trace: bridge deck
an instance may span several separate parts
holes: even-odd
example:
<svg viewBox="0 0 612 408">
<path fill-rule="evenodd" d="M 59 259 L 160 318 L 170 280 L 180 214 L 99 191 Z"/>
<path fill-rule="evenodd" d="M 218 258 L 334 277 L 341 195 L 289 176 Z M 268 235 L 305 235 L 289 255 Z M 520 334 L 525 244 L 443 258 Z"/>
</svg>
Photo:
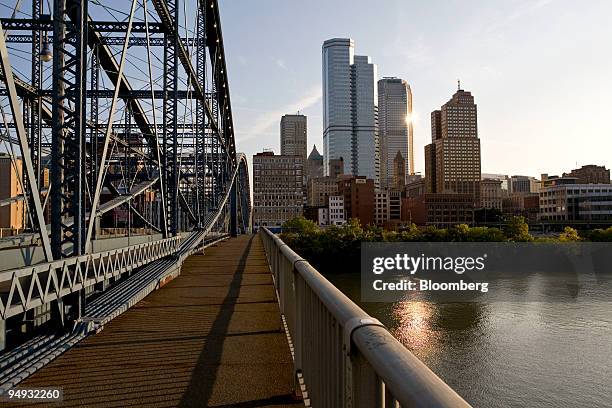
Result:
<svg viewBox="0 0 612 408">
<path fill-rule="evenodd" d="M 299 405 L 292 398 L 292 362 L 261 241 L 258 236 L 240 236 L 208 249 L 205 255 L 194 255 L 184 263 L 181 275 L 108 324 L 102 332 L 88 338 L 22 383 L 20 387 L 58 386 L 63 388 L 64 406 L 115 407 L 151 406 L 252 407 Z"/>
</svg>

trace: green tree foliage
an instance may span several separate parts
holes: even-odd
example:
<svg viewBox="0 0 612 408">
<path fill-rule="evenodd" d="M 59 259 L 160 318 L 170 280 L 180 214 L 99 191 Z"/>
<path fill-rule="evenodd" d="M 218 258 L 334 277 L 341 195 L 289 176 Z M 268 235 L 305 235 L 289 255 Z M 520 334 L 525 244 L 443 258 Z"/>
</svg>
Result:
<svg viewBox="0 0 612 408">
<path fill-rule="evenodd" d="M 282 228 L 283 232 L 286 232 L 302 234 L 309 234 L 316 233 L 319 229 L 316 223 L 301 216 L 287 221 L 283 224 Z"/>
<path fill-rule="evenodd" d="M 580 241 L 581 239 L 576 229 L 569 227 L 565 227 L 563 232 L 559 235 L 559 241 L 564 242 L 573 242 Z"/>
<path fill-rule="evenodd" d="M 588 237 L 589 240 L 597 242 L 612 242 L 612 227 L 610 227 L 606 229 L 596 229 L 589 234 Z"/>
<path fill-rule="evenodd" d="M 360 252 L 362 242 L 502 242 L 506 241 L 523 242 L 574 242 L 586 239 L 593 241 L 605 241 L 612 242 L 612 228 L 595 230 L 581 237 L 575 229 L 568 227 L 556 238 L 550 237 L 542 237 L 535 239 L 529 232 L 529 228 L 523 217 L 515 217 L 509 220 L 503 231 L 499 228 L 485 227 L 470 227 L 464 223 L 447 228 L 437 228 L 432 226 L 420 228 L 412 224 L 399 231 L 386 231 L 379 227 L 371 226 L 363 227 L 357 219 L 351 219 L 343 226 L 331 226 L 321 230 L 314 222 L 301 217 L 287 221 L 284 225 L 281 239 L 300 255 L 311 262 L 314 267 L 324 272 L 356 272 L 360 270 Z"/>
<path fill-rule="evenodd" d="M 509 240 L 519 242 L 530 242 L 534 240 L 533 236 L 529 232 L 529 227 L 524 217 L 520 216 L 516 216 L 511 218 L 506 226 L 505 231 L 506 235 Z"/>
</svg>

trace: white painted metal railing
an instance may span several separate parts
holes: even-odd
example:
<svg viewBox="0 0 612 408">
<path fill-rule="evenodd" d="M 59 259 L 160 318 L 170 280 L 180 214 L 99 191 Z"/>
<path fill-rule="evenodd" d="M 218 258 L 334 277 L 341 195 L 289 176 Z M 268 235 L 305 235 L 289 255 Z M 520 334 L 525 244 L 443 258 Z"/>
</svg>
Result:
<svg viewBox="0 0 612 408">
<path fill-rule="evenodd" d="M 181 236 L 177 236 L 169 238 L 106 251 L 73 257 L 46 263 L 0 272 L 0 319 L 5 320 L 10 317 L 24 312 L 110 278 L 118 276 L 167 256 L 176 254 L 181 244 Z"/>
<path fill-rule="evenodd" d="M 384 325 L 366 313 L 326 279 L 315 269 L 266 228 L 260 228 L 259 233 L 262 239 L 278 293 L 281 312 L 285 318 L 292 341 L 296 376 L 303 377 L 307 388 L 307 397 L 313 407 L 362 407 L 366 408 L 391 407 L 470 407 L 462 398 L 388 332 Z"/>
</svg>

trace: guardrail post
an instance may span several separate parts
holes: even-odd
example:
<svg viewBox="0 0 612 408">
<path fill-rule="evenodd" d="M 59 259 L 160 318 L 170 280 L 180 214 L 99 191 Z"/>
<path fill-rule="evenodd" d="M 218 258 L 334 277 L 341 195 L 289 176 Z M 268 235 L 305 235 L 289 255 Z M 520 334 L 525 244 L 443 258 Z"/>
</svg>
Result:
<svg viewBox="0 0 612 408">
<path fill-rule="evenodd" d="M 299 382 L 298 373 L 302 373 L 303 343 L 303 338 L 304 292 L 302 282 L 299 278 L 299 275 L 294 266 L 292 269 L 292 276 L 293 302 L 294 332 L 292 336 L 292 341 L 294 349 L 294 379 Z M 298 382 L 297 386 L 300 386 Z"/>
<path fill-rule="evenodd" d="M 345 406 L 355 408 L 378 407 L 382 406 L 382 401 L 381 382 L 373 369 L 356 348 L 352 347 L 352 337 L 354 332 L 359 329 L 366 326 L 379 326 L 384 328 L 384 325 L 376 319 L 372 318 L 352 318 L 345 323 L 344 328 L 344 357 L 345 377 L 346 379 L 344 396 Z"/>
<path fill-rule="evenodd" d="M 370 365 L 363 356 L 358 353 L 353 353 L 345 357 L 347 372 L 347 388 L 345 396 L 345 406 L 352 408 L 377 408 L 382 406 L 382 385 L 380 380 Z"/>
</svg>

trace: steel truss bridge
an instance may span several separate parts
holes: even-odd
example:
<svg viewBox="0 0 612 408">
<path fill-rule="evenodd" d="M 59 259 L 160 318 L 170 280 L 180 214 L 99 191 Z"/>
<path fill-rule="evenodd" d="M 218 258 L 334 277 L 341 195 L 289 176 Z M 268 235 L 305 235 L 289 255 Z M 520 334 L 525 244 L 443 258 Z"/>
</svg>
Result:
<svg viewBox="0 0 612 408">
<path fill-rule="evenodd" d="M 59 387 L 65 390 L 65 406 L 227 406 L 302 405 L 320 407 L 468 407 L 467 403 L 395 339 L 380 322 L 370 317 L 265 227 L 256 235 L 227 238 L 252 231 L 247 159 L 236 150 L 227 71 L 217 0 L 12 0 L 12 4 L 0 0 L 0 222 L 10 223 L 8 237 L 0 228 L 0 399 L 7 397 L 8 390 Z"/>
<path fill-rule="evenodd" d="M 62 331 L 86 331 L 124 309 L 120 299 L 133 299 L 134 293 L 144 296 L 176 270 L 190 253 L 223 237 L 250 231 L 250 202 L 248 170 L 245 155 L 237 153 L 220 17 L 217 0 L 14 0 L 12 4 L 0 3 L 0 145 L 3 183 L 12 190 L 0 200 L 0 211 L 10 214 L 17 226 L 11 235 L 0 239 L 0 347 L 31 338 L 51 328 Z M 131 274 L 138 281 L 121 290 L 121 284 Z"/>
</svg>

